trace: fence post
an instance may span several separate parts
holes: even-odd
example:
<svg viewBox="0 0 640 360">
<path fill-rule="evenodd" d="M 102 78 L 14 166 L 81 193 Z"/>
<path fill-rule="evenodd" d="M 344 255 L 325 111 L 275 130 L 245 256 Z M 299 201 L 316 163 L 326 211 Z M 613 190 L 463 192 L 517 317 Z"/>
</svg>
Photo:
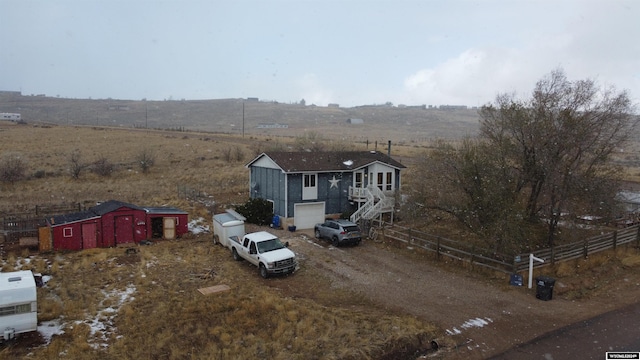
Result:
<svg viewBox="0 0 640 360">
<path fill-rule="evenodd" d="M 617 230 L 613 232 L 613 239 L 612 237 L 613 243 L 613 250 L 615 251 L 617 247 L 617 234 L 618 234 Z"/>
<path fill-rule="evenodd" d="M 588 239 L 586 239 L 584 240 L 583 249 L 583 254 L 584 258 L 587 258 L 588 256 Z"/>
<path fill-rule="evenodd" d="M 555 263 L 555 246 L 552 246 L 551 249 L 551 255 L 550 253 L 551 258 L 550 260 L 552 265 L 556 264 Z"/>
<path fill-rule="evenodd" d="M 437 260 L 440 260 L 440 237 L 438 236 L 437 238 L 436 253 L 437 257 L 436 255 Z"/>
<path fill-rule="evenodd" d="M 637 241 L 637 247 L 639 247 L 640 249 L 640 224 L 637 229 L 637 233 L 636 237 Z"/>
</svg>

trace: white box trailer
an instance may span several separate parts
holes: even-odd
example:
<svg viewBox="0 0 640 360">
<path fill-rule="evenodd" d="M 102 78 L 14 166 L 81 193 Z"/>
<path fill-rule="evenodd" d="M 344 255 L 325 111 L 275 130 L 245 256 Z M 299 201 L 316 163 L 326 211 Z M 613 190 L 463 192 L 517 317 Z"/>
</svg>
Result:
<svg viewBox="0 0 640 360">
<path fill-rule="evenodd" d="M 214 243 L 219 243 L 227 248 L 229 244 L 229 238 L 233 236 L 237 237 L 237 239 L 241 239 L 245 234 L 245 229 L 244 222 L 246 218 L 234 210 L 228 209 L 225 213 L 213 215 L 213 239 Z"/>
<path fill-rule="evenodd" d="M 36 283 L 32 271 L 16 271 L 14 272 L 4 272 L 0 273 L 0 335 L 5 341 L 13 338 L 18 334 L 37 330 L 37 298 Z"/>
</svg>

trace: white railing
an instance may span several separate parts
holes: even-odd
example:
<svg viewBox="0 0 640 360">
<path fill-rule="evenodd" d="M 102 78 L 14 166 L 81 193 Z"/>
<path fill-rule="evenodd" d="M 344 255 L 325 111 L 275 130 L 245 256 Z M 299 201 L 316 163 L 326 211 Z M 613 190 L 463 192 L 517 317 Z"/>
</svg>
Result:
<svg viewBox="0 0 640 360">
<path fill-rule="evenodd" d="M 361 219 L 372 219 L 382 213 L 393 211 L 395 200 L 393 196 L 388 196 L 376 186 L 370 186 L 366 188 L 353 188 L 358 190 L 358 194 L 367 199 L 367 201 L 355 212 L 350 217 L 350 221 L 356 222 Z"/>
</svg>

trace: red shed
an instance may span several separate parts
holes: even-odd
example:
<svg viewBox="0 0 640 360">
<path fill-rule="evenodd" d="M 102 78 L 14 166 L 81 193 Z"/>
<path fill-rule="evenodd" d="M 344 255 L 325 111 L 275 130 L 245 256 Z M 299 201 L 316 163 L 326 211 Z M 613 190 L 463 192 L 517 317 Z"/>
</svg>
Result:
<svg viewBox="0 0 640 360">
<path fill-rule="evenodd" d="M 156 239 L 154 238 L 174 239 L 179 237 L 188 232 L 188 213 L 172 207 L 144 207 L 146 214 L 146 230 L 148 238 Z"/>
<path fill-rule="evenodd" d="M 137 243 L 147 238 L 146 229 L 146 214 L 144 209 L 135 205 L 114 200 L 110 200 L 89 209 L 100 216 L 102 228 L 102 236 L 99 240 L 98 247 L 110 247 L 122 244 L 133 243 Z"/>
<path fill-rule="evenodd" d="M 50 233 L 52 242 L 51 248 L 55 250 L 78 250 L 97 247 L 101 232 L 101 225 L 100 216 L 89 210 L 76 213 L 55 216 L 47 219 L 48 225 L 51 229 Z"/>
<path fill-rule="evenodd" d="M 135 205 L 113 200 L 109 200 L 82 212 L 55 216 L 48 219 L 48 225 L 51 229 L 52 250 L 77 250 L 100 247 L 111 247 L 119 244 L 136 243 L 146 239 L 146 215 L 145 210 Z"/>
</svg>

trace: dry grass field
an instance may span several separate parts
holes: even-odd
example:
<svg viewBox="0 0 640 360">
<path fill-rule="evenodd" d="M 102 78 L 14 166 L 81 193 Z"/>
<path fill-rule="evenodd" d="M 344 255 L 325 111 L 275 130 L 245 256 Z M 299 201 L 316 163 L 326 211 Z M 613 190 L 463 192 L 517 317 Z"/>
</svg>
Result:
<svg viewBox="0 0 640 360">
<path fill-rule="evenodd" d="M 16 341 L 0 348 L 0 358 L 50 359 L 55 358 L 84 359 L 239 359 L 259 358 L 280 359 L 381 359 L 421 340 L 427 342 L 435 337 L 436 328 L 413 317 L 384 311 L 363 297 L 345 290 L 332 288 L 328 280 L 311 271 L 298 271 L 291 277 L 270 279 L 267 283 L 251 268 L 231 261 L 228 251 L 212 244 L 207 235 L 172 241 L 161 241 L 153 245 L 140 247 L 136 254 L 127 254 L 123 248 L 97 249 L 73 253 L 36 255 L 30 257 L 10 256 L 1 270 L 30 269 L 51 276 L 46 286 L 38 289 L 40 328 L 50 327 L 53 337 L 42 336 L 46 331 L 24 335 Z M 207 295 L 200 294 L 199 289 L 221 284 L 228 285 L 231 290 Z M 279 291 L 288 282 L 300 289 L 295 296 Z"/>
<path fill-rule="evenodd" d="M 422 347 L 443 332 L 439 328 L 405 312 L 390 310 L 347 288 L 336 288 L 321 272 L 302 269 L 289 277 L 262 280 L 252 268 L 231 262 L 229 253 L 220 247 L 211 245 L 209 234 L 187 236 L 177 241 L 160 241 L 151 246 L 140 246 L 135 254 L 126 254 L 123 248 L 98 249 L 72 253 L 31 254 L 27 251 L 9 252 L 3 259 L 2 271 L 32 269 L 51 278 L 45 287 L 38 289 L 39 321 L 58 335 L 50 337 L 37 333 L 23 336 L 17 342 L 0 347 L 0 358 L 143 359 L 226 359 L 266 358 L 285 359 L 380 359 L 412 358 L 405 351 Z M 75 203 L 90 207 L 99 201 L 115 199 L 143 206 L 171 205 L 189 212 L 191 219 L 205 219 L 231 205 L 242 203 L 248 198 L 248 170 L 243 166 L 262 150 L 285 149 L 296 141 L 294 137 L 266 133 L 245 135 L 190 131 L 172 131 L 126 127 L 71 126 L 39 123 L 22 125 L 0 122 L 0 155 L 17 155 L 24 161 L 27 179 L 13 183 L 0 183 L 0 214 L 26 211 L 37 205 Z M 410 167 L 414 158 L 428 151 L 429 142 L 400 142 L 392 144 L 392 155 Z M 87 166 L 76 179 L 72 177 L 72 153 L 85 165 L 102 159 L 114 165 L 109 176 L 97 175 Z M 602 285 L 568 280 L 561 293 L 573 299 L 586 299 Z M 628 179 L 639 178 L 637 150 L 625 152 L 620 161 L 625 165 Z M 362 150 L 372 149 L 372 144 L 350 138 L 329 140 L 332 147 Z M 146 172 L 142 171 L 138 161 L 141 153 L 152 154 L 155 164 Z M 204 296 L 197 289 L 224 284 L 231 290 Z M 179 190 L 185 188 L 197 190 L 202 196 L 198 202 L 184 198 Z M 557 270 L 559 275 L 584 279 L 570 264 Z M 377 150 L 386 151 L 386 144 L 381 142 Z"/>
<path fill-rule="evenodd" d="M 271 279 L 276 282 L 296 281 L 292 286 L 306 288 L 292 297 L 260 279 L 254 271 L 238 271 L 228 252 L 211 244 L 209 234 L 187 236 L 177 241 L 163 241 L 139 249 L 136 254 L 126 254 L 124 249 L 96 249 L 73 253 L 31 254 L 27 251 L 8 252 L 3 260 L 2 271 L 29 269 L 51 277 L 45 287 L 38 289 L 40 325 L 62 330 L 50 339 L 34 334 L 22 336 L 17 342 L 0 348 L 0 358 L 46 359 L 63 357 L 77 359 L 111 358 L 116 359 L 236 359 L 259 358 L 290 359 L 333 359 L 392 358 L 408 345 L 412 348 L 435 337 L 436 327 L 407 315 L 388 313 L 360 295 L 332 287 L 330 281 L 314 272 L 297 272 L 293 277 Z M 18 154 L 24 161 L 27 179 L 0 185 L 0 212 L 11 213 L 26 211 L 39 204 L 79 203 L 89 207 L 100 201 L 114 199 L 147 206 L 171 205 L 189 211 L 191 219 L 210 218 L 210 211 L 221 211 L 230 204 L 242 203 L 248 198 L 247 171 L 243 165 L 261 151 L 271 147 L 282 148 L 290 139 L 254 136 L 243 138 L 239 136 L 83 126 L 29 125 L 2 123 L 0 127 L 0 153 Z M 115 166 L 110 176 L 97 175 L 86 167 L 77 179 L 71 176 L 71 153 L 80 154 L 80 162 L 90 164 L 103 157 Z M 137 157 L 144 151 L 154 154 L 154 164 L 145 174 L 137 163 Z M 180 196 L 179 188 L 184 186 L 205 194 L 203 202 L 191 201 Z M 205 296 L 197 289 L 220 284 L 230 285 L 231 291 Z"/>
</svg>

